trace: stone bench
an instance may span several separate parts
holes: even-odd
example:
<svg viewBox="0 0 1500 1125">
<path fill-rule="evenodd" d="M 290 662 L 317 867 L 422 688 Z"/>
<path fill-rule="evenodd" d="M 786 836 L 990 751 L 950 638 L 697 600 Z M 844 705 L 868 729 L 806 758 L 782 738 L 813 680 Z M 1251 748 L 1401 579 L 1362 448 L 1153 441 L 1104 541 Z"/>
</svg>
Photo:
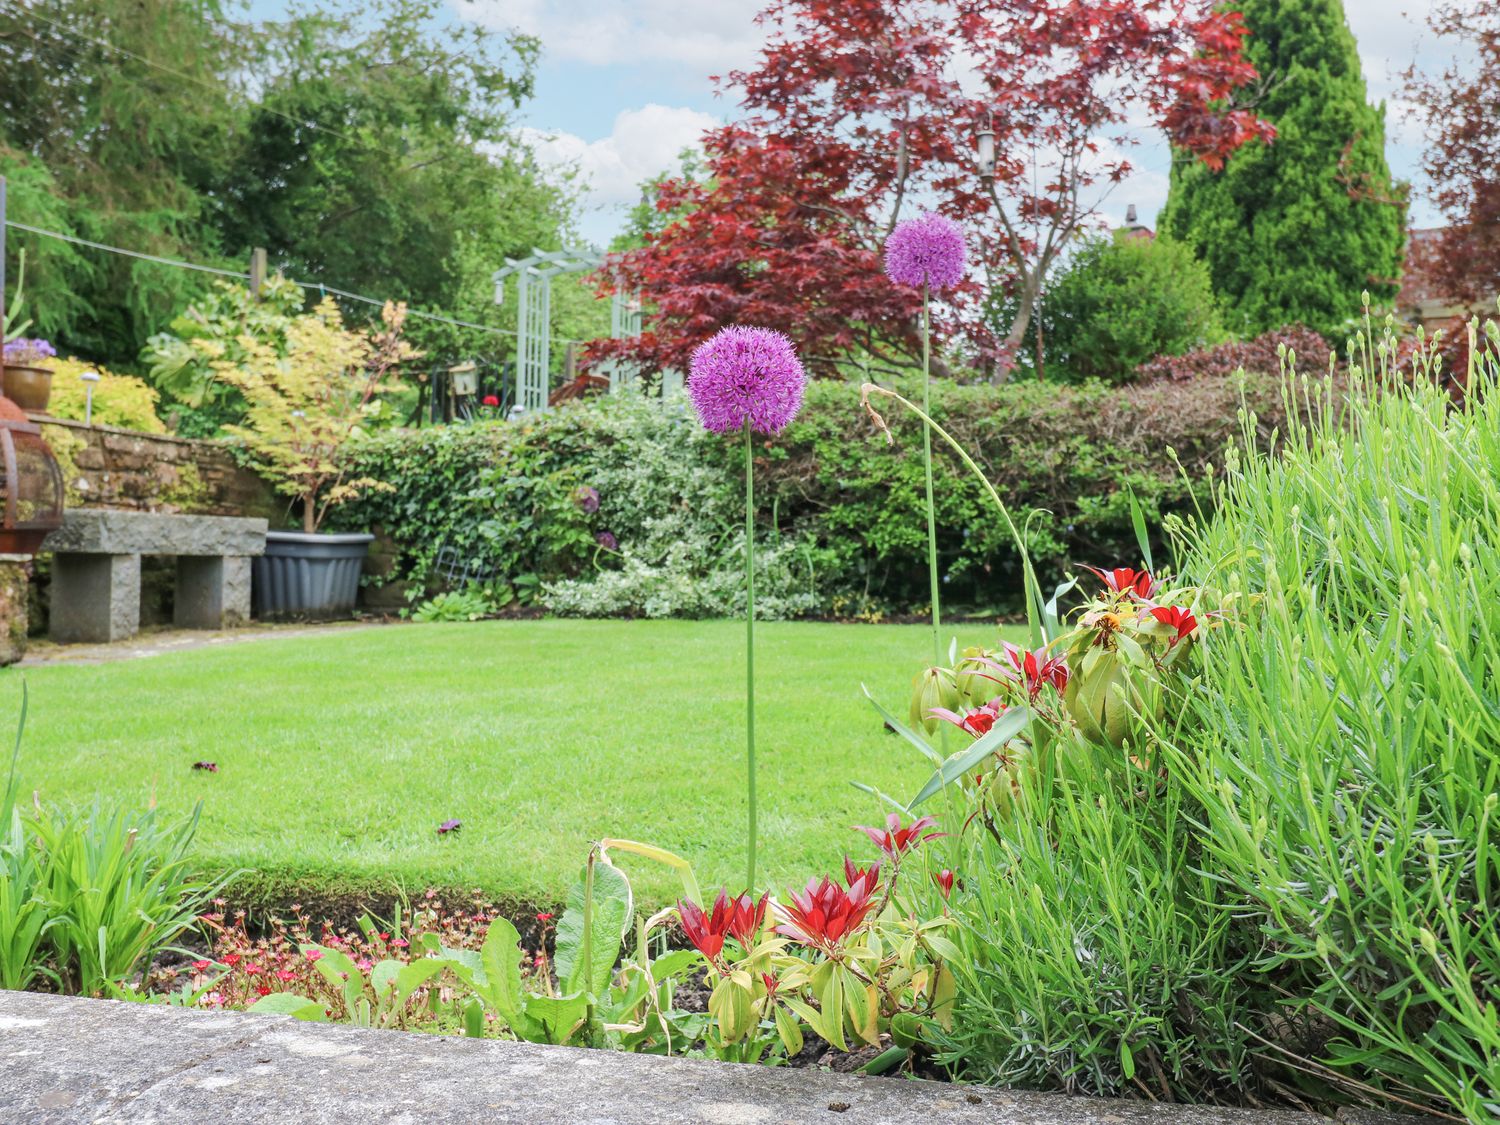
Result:
<svg viewBox="0 0 1500 1125">
<path fill-rule="evenodd" d="M 174 624 L 180 628 L 217 629 L 244 622 L 250 615 L 251 558 L 264 553 L 267 528 L 266 519 L 180 515 L 99 509 L 66 510 L 63 527 L 46 538 L 40 551 L 53 553 L 50 636 L 60 643 L 108 642 L 130 638 L 139 630 L 141 556 L 175 556 L 177 560 Z"/>
</svg>

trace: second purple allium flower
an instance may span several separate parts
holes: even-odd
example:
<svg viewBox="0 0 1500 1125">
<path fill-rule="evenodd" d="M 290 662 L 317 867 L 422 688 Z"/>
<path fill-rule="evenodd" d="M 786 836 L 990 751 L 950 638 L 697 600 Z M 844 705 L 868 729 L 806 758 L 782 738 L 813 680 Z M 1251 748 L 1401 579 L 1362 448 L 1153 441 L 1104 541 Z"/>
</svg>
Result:
<svg viewBox="0 0 1500 1125">
<path fill-rule="evenodd" d="M 885 251 L 886 274 L 898 284 L 919 287 L 926 283 L 934 291 L 952 287 L 963 279 L 965 263 L 965 245 L 962 231 L 958 224 L 941 215 L 929 214 L 900 223 L 887 239 Z"/>
<path fill-rule="evenodd" d="M 725 433 L 741 430 L 747 421 L 754 430 L 767 434 L 778 434 L 796 417 L 802 403 L 806 377 L 791 340 L 780 332 L 765 328 L 733 326 L 725 328 L 694 350 L 687 390 L 703 426 L 712 432 Z"/>
</svg>

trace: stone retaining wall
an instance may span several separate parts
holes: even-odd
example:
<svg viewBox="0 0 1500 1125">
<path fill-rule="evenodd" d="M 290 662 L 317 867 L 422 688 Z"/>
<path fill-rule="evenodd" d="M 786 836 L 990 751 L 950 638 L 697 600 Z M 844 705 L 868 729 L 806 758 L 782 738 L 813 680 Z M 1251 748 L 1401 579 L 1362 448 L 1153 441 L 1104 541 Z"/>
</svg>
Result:
<svg viewBox="0 0 1500 1125">
<path fill-rule="evenodd" d="M 32 414 L 62 464 L 68 488 L 67 506 L 172 513 L 273 518 L 280 506 L 270 486 L 252 472 L 236 464 L 224 443 L 133 431 L 105 425 L 85 426 L 79 422 Z"/>
<path fill-rule="evenodd" d="M 1098 1125 L 1327 1125 L 1328 1119 L 1308 1114 L 1074 1097 L 749 1065 L 299 1022 L 287 1016 L 210 1013 L 173 1007 L 0 991 L 0 1102 L 6 1122 L 21 1125 L 216 1122 L 250 1125 L 316 1122 L 322 1125 L 441 1122 L 512 1125 Z M 1402 1119 L 1378 1113 L 1344 1110 L 1337 1119 L 1350 1125 L 1397 1125 Z"/>
<path fill-rule="evenodd" d="M 275 520 L 285 508 L 266 481 L 236 463 L 225 444 L 54 418 L 44 414 L 31 414 L 62 467 L 66 489 L 65 508 L 98 508 L 151 513 L 252 517 Z M 27 635 L 45 630 L 50 606 L 50 558 L 44 554 L 38 561 L 0 555 L 0 668 L 24 656 Z M 144 571 L 141 620 L 148 625 L 170 620 L 171 571 L 154 560 Z"/>
</svg>

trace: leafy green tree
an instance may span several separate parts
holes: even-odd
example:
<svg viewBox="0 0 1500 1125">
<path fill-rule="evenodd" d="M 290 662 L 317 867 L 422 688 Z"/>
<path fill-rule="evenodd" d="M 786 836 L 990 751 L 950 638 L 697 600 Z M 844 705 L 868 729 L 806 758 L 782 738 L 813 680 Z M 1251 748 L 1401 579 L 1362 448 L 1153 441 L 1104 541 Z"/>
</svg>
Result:
<svg viewBox="0 0 1500 1125">
<path fill-rule="evenodd" d="M 1223 333 L 1207 268 L 1185 245 L 1164 238 L 1134 237 L 1119 233 L 1111 237 L 1096 237 L 1084 243 L 1049 286 L 1042 305 L 1046 375 L 1068 381 L 1095 376 L 1115 383 L 1129 379 L 1138 365 L 1159 355 L 1174 355 L 1222 339 Z"/>
<path fill-rule="evenodd" d="M 459 314 L 462 319 L 499 323 L 488 275 L 507 257 L 559 246 L 569 231 L 574 200 L 569 183 L 544 175 L 516 133 L 515 112 L 531 94 L 539 43 L 519 33 L 499 35 L 476 26 L 437 28 L 440 0 L 392 0 L 372 6 L 314 8 L 262 28 L 258 69 L 264 83 L 239 152 L 236 173 L 222 192 L 222 231 L 227 246 L 262 246 L 290 276 L 381 297 L 409 300 L 413 308 Z M 495 340 L 412 321 L 413 339 L 429 350 L 494 349 Z"/>
<path fill-rule="evenodd" d="M 34 226 L 156 254 L 222 263 L 208 199 L 227 173 L 244 113 L 228 79 L 243 48 L 239 29 L 223 22 L 219 0 L 30 0 L 0 7 L 0 172 L 10 180 L 10 217 Z M 63 338 L 70 350 L 108 361 L 129 360 L 144 337 L 168 320 L 203 284 L 204 276 L 74 247 L 38 236 L 11 235 L 11 267 L 21 246 L 27 249 L 27 312 L 40 334 Z"/>
<path fill-rule="evenodd" d="M 1335 336 L 1359 307 L 1361 291 L 1368 290 L 1378 302 L 1395 297 L 1404 250 L 1405 190 L 1393 184 L 1385 157 L 1384 106 L 1369 105 L 1355 42 L 1339 0 L 1236 0 L 1250 33 L 1245 52 L 1263 78 L 1257 111 L 1278 129 L 1273 143 L 1253 142 L 1231 156 L 1223 170 L 1215 173 L 1185 154 L 1175 155 L 1168 201 L 1159 221 L 1162 231 L 1190 246 L 1209 265 L 1215 289 L 1224 301 L 1226 325 L 1237 334 L 1249 335 L 1296 322 Z"/>
</svg>

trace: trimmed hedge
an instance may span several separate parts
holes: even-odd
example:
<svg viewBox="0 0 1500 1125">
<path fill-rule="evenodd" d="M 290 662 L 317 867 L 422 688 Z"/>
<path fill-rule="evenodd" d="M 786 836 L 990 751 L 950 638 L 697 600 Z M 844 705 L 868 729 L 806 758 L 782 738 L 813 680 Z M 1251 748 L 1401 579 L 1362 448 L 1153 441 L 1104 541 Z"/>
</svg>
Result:
<svg viewBox="0 0 1500 1125">
<path fill-rule="evenodd" d="M 393 432 L 363 442 L 352 455 L 351 472 L 390 483 L 392 491 L 369 491 L 336 514 L 340 528 L 382 527 L 402 547 L 397 574 L 423 579 L 440 544 L 494 560 L 519 593 L 545 588 L 544 600 L 565 611 L 696 615 L 731 611 L 741 553 L 742 454 L 737 443 L 703 433 L 684 403 L 625 394 L 564 407 L 533 421 Z M 1242 403 L 1258 413 L 1263 433 L 1279 423 L 1282 400 L 1271 379 L 1244 380 L 1162 381 L 1119 388 L 1095 384 L 935 385 L 932 412 L 976 458 L 1026 524 L 1033 555 L 1048 573 L 1067 560 L 1128 564 L 1139 556 L 1130 513 L 1130 493 L 1139 499 L 1150 525 L 1199 503 L 1203 470 L 1238 432 Z M 802 416 L 780 438 L 757 445 L 759 519 L 769 558 L 766 593 L 771 613 L 864 617 L 923 612 L 927 601 L 920 423 L 905 412 L 885 412 L 896 442 L 889 445 L 861 408 L 856 385 L 821 380 L 810 385 Z M 950 455 L 936 454 L 939 545 L 948 608 L 985 613 L 1005 611 L 1018 582 L 1019 563 L 978 484 Z M 583 588 L 621 567 L 635 577 L 609 576 L 607 599 L 583 597 Z M 586 513 L 576 499 L 584 487 L 599 491 L 599 511 Z M 606 530 L 619 542 L 620 554 L 599 549 L 594 537 Z"/>
</svg>

